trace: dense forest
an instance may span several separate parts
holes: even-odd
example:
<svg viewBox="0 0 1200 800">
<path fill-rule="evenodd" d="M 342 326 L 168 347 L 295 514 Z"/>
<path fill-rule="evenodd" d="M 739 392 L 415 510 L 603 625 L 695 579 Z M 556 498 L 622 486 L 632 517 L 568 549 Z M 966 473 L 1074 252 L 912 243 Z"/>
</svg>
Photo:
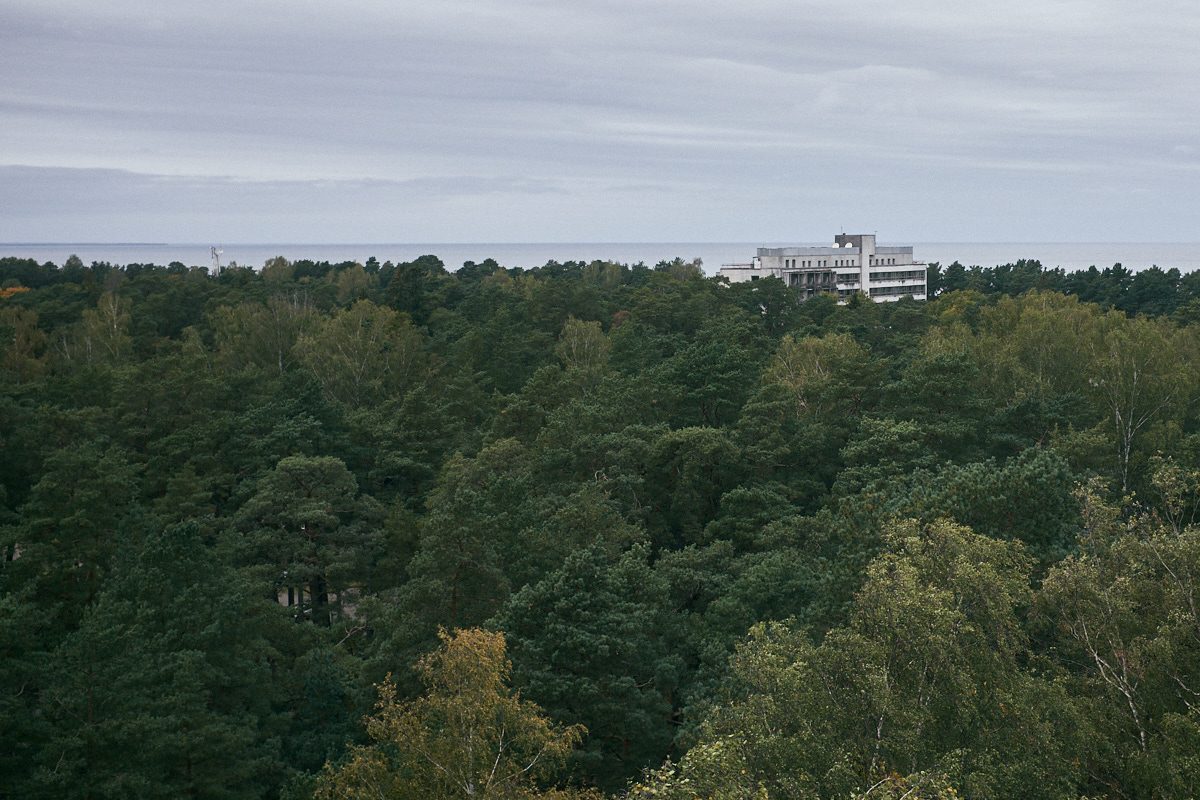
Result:
<svg viewBox="0 0 1200 800">
<path fill-rule="evenodd" d="M 730 285 L 681 260 L 652 266 L 591 262 L 513 269 L 473 261 L 452 272 L 432 255 L 400 264 L 269 261 L 261 270 L 95 264 L 0 261 L 0 798 L 838 798 L 1182 798 L 1200 794 L 1200 323 L 1200 276 L 1161 270 L 1051 271 L 1032 261 L 992 268 L 930 267 L 931 302 L 798 301 L 779 280 Z"/>
</svg>

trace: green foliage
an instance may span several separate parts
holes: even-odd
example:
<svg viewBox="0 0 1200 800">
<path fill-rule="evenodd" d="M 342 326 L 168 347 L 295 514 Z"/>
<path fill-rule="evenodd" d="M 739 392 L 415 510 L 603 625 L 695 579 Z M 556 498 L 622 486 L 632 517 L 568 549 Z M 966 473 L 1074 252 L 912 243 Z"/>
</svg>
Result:
<svg viewBox="0 0 1200 800">
<path fill-rule="evenodd" d="M 515 664 L 514 678 L 528 696 L 557 720 L 583 723 L 590 735 L 574 758 L 579 775 L 608 789 L 617 789 L 647 766 L 661 762 L 672 740 L 670 695 L 678 685 L 683 666 L 669 635 L 677 622 L 669 607 L 666 582 L 646 564 L 647 550 L 642 546 L 616 558 L 600 543 L 576 551 L 544 579 L 515 593 L 493 623 L 505 632 Z"/>
<path fill-rule="evenodd" d="M 425 344 L 422 335 L 406 318 L 387 308 L 377 306 L 367 300 L 360 300 L 350 308 L 337 313 L 311 333 L 300 337 L 295 346 L 301 362 L 309 369 L 329 398 L 353 407 L 363 406 L 402 392 L 423 379 L 426 368 Z"/>
<path fill-rule="evenodd" d="M 651 267 L 598 261 L 507 268 L 489 260 L 451 272 L 433 255 L 405 263 L 291 261 L 279 255 L 261 270 L 65 264 L 0 259 L 0 723 L 0 796 L 359 796 L 379 788 L 403 797 L 464 794 L 406 746 L 423 742 L 471 769 L 475 796 L 598 796 L 596 789 L 552 789 L 558 777 L 618 794 L 645 769 L 632 797 L 1185 797 L 1199 794 L 1195 588 L 1200 461 L 1197 366 L 1200 279 L 1168 270 L 1048 270 L 1031 260 L 990 268 L 934 265 L 932 302 L 800 299 L 776 279 L 730 286 L 680 258 Z M 468 708 L 509 709 L 555 743 L 554 771 L 489 785 L 461 724 Z M 459 659 L 438 630 L 487 625 Z M 357 724 L 380 678 L 395 673 L 368 733 Z M 511 647 L 518 698 L 508 689 L 501 631 Z M 457 684 L 435 677 L 454 663 L 465 670 Z M 592 731 L 581 743 L 566 734 L 579 723 Z M 493 687 L 485 699 L 463 680 Z M 407 667 L 423 663 L 426 686 Z"/>
<path fill-rule="evenodd" d="M 1200 618 L 1197 614 L 1196 578 L 1200 573 L 1200 529 L 1176 530 L 1145 518 L 1122 524 L 1117 511 L 1091 492 L 1083 492 L 1087 526 L 1081 538 L 1081 551 L 1055 567 L 1046 578 L 1036 606 L 1062 666 L 1065 681 L 1088 707 L 1095 722 L 1095 739 L 1088 753 L 1088 772 L 1097 791 L 1117 784 L 1145 797 L 1183 797 L 1200 791 L 1200 774 L 1194 754 L 1199 721 L 1195 699 L 1200 687 Z"/>
<path fill-rule="evenodd" d="M 276 597 L 299 618 L 326 625 L 346 614 L 346 606 L 363 587 L 370 585 L 370 568 L 381 543 L 378 527 L 382 513 L 372 498 L 359 496 L 355 478 L 338 458 L 292 456 L 284 459 L 258 482 L 257 491 L 241 508 L 224 543 L 234 562 L 244 567 L 254 586 L 265 596 Z"/>
<path fill-rule="evenodd" d="M 935 333 L 924 338 L 921 351 L 904 366 L 900 377 L 889 386 L 886 405 L 894 418 L 912 424 L 920 431 L 927 448 L 938 458 L 965 459 L 977 455 L 983 438 L 983 425 L 990 412 L 986 399 L 975 390 L 980 377 L 978 365 L 970 352 L 961 347 L 958 342 Z"/>
<path fill-rule="evenodd" d="M 5 342 L 5 347 L 0 357 L 0 367 L 17 382 L 26 382 L 34 379 L 41 375 L 45 368 L 47 347 L 47 337 L 38 325 L 38 312 L 15 308 L 2 308 L 0 312 L 0 341 Z"/>
<path fill-rule="evenodd" d="M 845 466 L 837 477 L 834 489 L 839 495 L 850 496 L 933 465 L 936 456 L 928 449 L 925 427 L 916 422 L 886 418 L 863 418 L 859 429 L 841 451 L 840 458 Z"/>
<path fill-rule="evenodd" d="M 705 522 L 716 516 L 722 495 L 731 487 L 738 460 L 736 447 L 723 430 L 703 427 L 695 427 L 666 432 L 657 441 L 651 454 L 655 484 L 650 488 L 662 505 L 652 510 L 651 522 L 652 532 L 661 544 L 676 545 L 697 541 Z"/>
<path fill-rule="evenodd" d="M 313 325 L 316 315 L 304 296 L 297 291 L 289 295 L 273 295 L 265 304 L 245 303 L 238 306 L 221 306 L 215 312 L 211 321 L 219 355 L 229 368 L 236 369 L 252 366 L 282 374 L 296 362 L 296 343 Z"/>
<path fill-rule="evenodd" d="M 705 325 L 691 343 L 680 348 L 662 367 L 662 380 L 674 388 L 671 393 L 679 402 L 671 415 L 678 425 L 720 427 L 734 423 L 750 392 L 764 358 L 763 342 L 748 322 L 735 318 L 715 320 Z"/>
<path fill-rule="evenodd" d="M 104 586 L 118 547 L 118 533 L 137 490 L 137 469 L 119 449 L 104 446 L 99 442 L 90 442 L 82 446 L 54 450 L 43 463 L 41 477 L 31 489 L 26 503 L 20 509 L 20 522 L 6 529 L 4 544 L 8 560 L 3 577 L 6 591 L 26 592 L 43 612 L 55 617 L 64 631 L 73 628 L 87 607 L 94 602 Z"/>
<path fill-rule="evenodd" d="M 602 373 L 608 366 L 609 351 L 611 346 L 597 322 L 583 322 L 569 317 L 554 351 L 568 372 L 578 374 L 583 380 L 592 379 L 598 373 Z"/>
<path fill-rule="evenodd" d="M 260 602 L 249 598 L 201 543 L 195 526 L 177 526 L 149 536 L 141 546 L 133 536 L 121 537 L 127 548 L 103 591 L 78 627 L 57 649 L 40 689 L 54 730 L 40 752 L 25 795 L 64 797 L 257 797 L 281 777 L 282 767 L 278 755 L 278 721 L 271 712 L 271 651 L 260 639 L 273 623 Z"/>
<path fill-rule="evenodd" d="M 849 625 L 831 631 L 816 645 L 805 632 L 782 625 L 757 626 L 734 658 L 727 698 L 710 709 L 697 742 L 676 770 L 651 775 L 634 797 L 712 796 L 749 797 L 844 797 L 866 790 L 891 776 L 936 771 L 970 797 L 1061 797 L 1078 775 L 1070 760 L 1073 718 L 1063 696 L 1021 668 L 1027 646 L 1016 612 L 1030 600 L 1026 559 L 1018 547 L 989 539 L 942 521 L 926 527 L 900 522 L 887 533 L 888 550 L 870 564 Z"/>
<path fill-rule="evenodd" d="M 1019 539 L 1046 564 L 1058 561 L 1072 549 L 1079 527 L 1079 511 L 1074 492 L 1076 480 L 1062 457 L 1049 449 L 1027 449 L 1001 466 L 990 460 L 960 466 L 948 465 L 935 472 L 918 472 L 905 481 L 907 490 L 898 504 L 899 512 L 927 519 L 950 517 L 979 532 L 998 539 Z"/>
</svg>

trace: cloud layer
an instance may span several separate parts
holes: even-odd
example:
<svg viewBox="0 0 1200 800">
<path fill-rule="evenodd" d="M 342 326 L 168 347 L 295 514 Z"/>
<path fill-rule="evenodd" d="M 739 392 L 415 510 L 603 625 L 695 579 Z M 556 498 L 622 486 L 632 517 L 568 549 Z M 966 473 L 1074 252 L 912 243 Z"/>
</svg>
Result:
<svg viewBox="0 0 1200 800">
<path fill-rule="evenodd" d="M 310 240 L 813 240 L 843 225 L 910 240 L 1195 240 L 1200 166 L 1200 15 L 1192 2 L 985 2 L 830 0 L 722 3 L 678 0 L 447 0 L 441 3 L 212 2 L 199 4 L 9 0 L 0 17 L 0 239 Z"/>
</svg>

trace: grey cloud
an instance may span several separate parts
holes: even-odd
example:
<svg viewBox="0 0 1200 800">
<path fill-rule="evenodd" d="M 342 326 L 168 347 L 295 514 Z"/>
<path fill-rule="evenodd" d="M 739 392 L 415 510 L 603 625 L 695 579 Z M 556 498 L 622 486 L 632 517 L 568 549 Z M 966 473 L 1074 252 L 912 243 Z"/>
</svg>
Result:
<svg viewBox="0 0 1200 800">
<path fill-rule="evenodd" d="M 254 181 L 227 176 L 184 176 L 134 173 L 126 170 L 45 168 L 12 165 L 0 167 L 0 207 L 7 215 L 18 215 L 57 209 L 80 211 L 94 210 L 98 205 L 121 204 L 126 211 L 143 212 L 172 203 L 172 197 L 189 206 L 210 208 L 263 199 L 291 204 L 309 203 L 315 193 L 339 198 L 356 195 L 368 200 L 390 195 L 408 196 L 431 202 L 466 196 L 482 196 L 502 194 L 564 194 L 564 189 L 556 183 L 520 177 L 485 177 L 465 176 L 425 177 L 402 180 L 370 179 Z"/>
<path fill-rule="evenodd" d="M 871 214 L 932 228 L 911 238 L 1027 238 L 1052 208 L 1067 208 L 1121 186 L 1157 197 L 1171 192 L 1178 210 L 1167 214 L 1094 200 L 1093 214 L 1077 214 L 1075 238 L 1147 238 L 1200 209 L 1190 184 L 1200 103 L 1200 54 L 1192 45 L 1200 18 L 1188 2 L 1165 0 L 1144 7 L 1116 0 L 1024 0 L 966 5 L 945 0 L 812 0 L 726 4 L 677 0 L 447 0 L 441 3 L 346 2 L 333 6 L 276 2 L 183 4 L 10 0 L 0 20 L 0 160 L 13 164 L 112 170 L 163 177 L 155 197 L 177 191 L 198 214 L 218 214 L 234 180 L 240 213 L 288 222 L 279 209 L 305 216 L 304 201 L 321 209 L 323 227 L 357 224 L 355 203 L 375 203 L 421 224 L 452 231 L 448 220 L 432 218 L 410 198 L 458 204 L 458 239 L 479 239 L 494 221 L 486 200 L 517 197 L 516 216 L 549 232 L 522 230 L 521 238 L 547 238 L 553 230 L 580 230 L 586 240 L 661 224 L 660 238 L 706 238 L 717 224 L 732 227 L 734 239 L 786 239 L 810 219 Z M 149 191 L 144 179 L 96 172 L 84 183 L 132 205 Z M 68 199 L 94 190 L 79 188 L 42 195 L 39 225 L 52 226 L 54 211 L 82 214 Z M 945 213 L 975 205 L 995 205 L 985 222 Z M 961 232 L 940 234 L 929 217 L 940 213 Z M 148 203 L 142 223 L 151 228 L 163 214 Z M 550 195 L 571 198 L 571 203 L 541 204 Z M 49 185 L 71 183 L 45 173 Z"/>
</svg>

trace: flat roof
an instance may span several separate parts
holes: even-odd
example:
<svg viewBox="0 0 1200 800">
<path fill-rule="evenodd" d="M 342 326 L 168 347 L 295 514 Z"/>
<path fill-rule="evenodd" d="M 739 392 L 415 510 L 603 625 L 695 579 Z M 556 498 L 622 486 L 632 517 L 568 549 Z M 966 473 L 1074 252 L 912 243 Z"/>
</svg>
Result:
<svg viewBox="0 0 1200 800">
<path fill-rule="evenodd" d="M 859 254 L 862 250 L 857 247 L 781 247 L 775 248 L 761 247 L 757 248 L 758 257 L 827 256 L 833 256 L 849 254 Z M 913 253 L 913 246 L 882 246 L 875 249 L 875 254 L 891 254 L 896 255 Z"/>
<path fill-rule="evenodd" d="M 757 251 L 758 256 L 776 257 L 781 256 L 825 256 L 843 254 L 856 254 L 860 252 L 859 248 L 821 247 L 795 247 L 767 248 L 759 247 Z"/>
</svg>

